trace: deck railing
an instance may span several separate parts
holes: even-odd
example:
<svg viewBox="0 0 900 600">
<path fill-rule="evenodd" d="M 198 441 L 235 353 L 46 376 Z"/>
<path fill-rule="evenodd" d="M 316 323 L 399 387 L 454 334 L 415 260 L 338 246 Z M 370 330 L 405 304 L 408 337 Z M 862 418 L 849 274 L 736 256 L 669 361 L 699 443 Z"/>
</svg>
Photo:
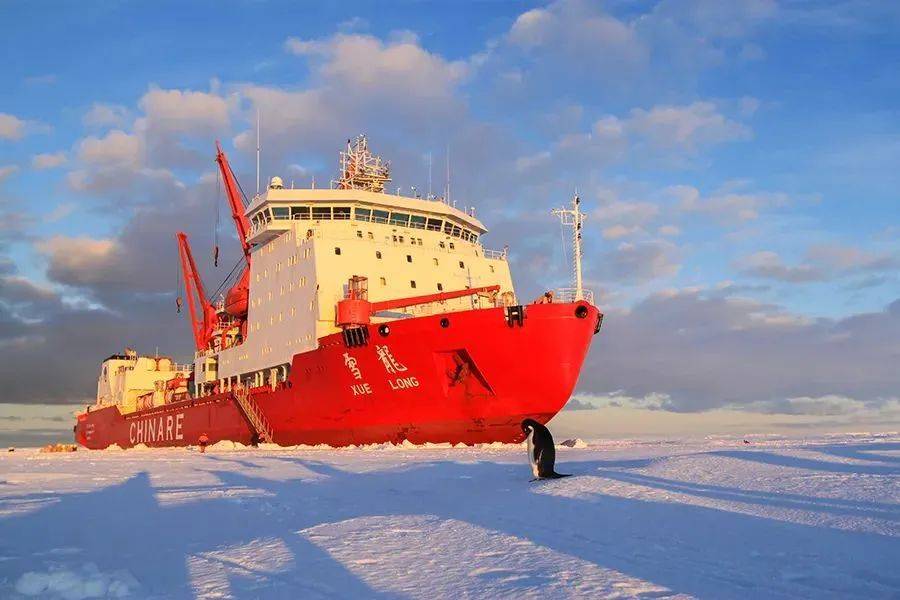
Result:
<svg viewBox="0 0 900 600">
<path fill-rule="evenodd" d="M 578 301 L 577 294 L 577 290 L 574 288 L 558 288 L 554 293 L 554 302 L 569 303 Z M 594 293 L 592 290 L 584 289 L 582 291 L 582 299 L 590 304 L 594 304 Z"/>
</svg>

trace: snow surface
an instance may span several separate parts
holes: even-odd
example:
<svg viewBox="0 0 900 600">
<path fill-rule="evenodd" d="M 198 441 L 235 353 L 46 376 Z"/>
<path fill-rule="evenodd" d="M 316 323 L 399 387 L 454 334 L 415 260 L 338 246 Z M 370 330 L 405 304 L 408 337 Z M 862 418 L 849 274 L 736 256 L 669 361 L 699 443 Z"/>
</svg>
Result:
<svg viewBox="0 0 900 600">
<path fill-rule="evenodd" d="M 531 475 L 523 447 L 498 444 L 476 448 L 381 446 L 353 449 L 214 446 L 204 455 L 192 449 L 142 450 L 42 454 L 29 450 L 0 455 L 0 598 L 568 598 L 630 597 L 773 598 L 900 598 L 900 436 L 859 434 L 797 440 L 760 436 L 749 439 L 714 438 L 698 441 L 609 441 L 558 446 L 557 470 L 576 475 L 566 479 L 528 483 Z"/>
</svg>

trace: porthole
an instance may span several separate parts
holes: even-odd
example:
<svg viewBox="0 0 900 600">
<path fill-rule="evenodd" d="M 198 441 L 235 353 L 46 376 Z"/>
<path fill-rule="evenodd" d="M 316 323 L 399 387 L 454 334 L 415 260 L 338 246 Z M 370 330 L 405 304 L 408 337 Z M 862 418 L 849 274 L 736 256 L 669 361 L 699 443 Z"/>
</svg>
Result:
<svg viewBox="0 0 900 600">
<path fill-rule="evenodd" d="M 587 306 L 582 304 L 578 306 L 575 310 L 575 316 L 580 319 L 586 318 L 589 312 Z"/>
<path fill-rule="evenodd" d="M 450 325 L 450 320 L 445 317 L 440 320 L 440 326 L 443 328 L 448 328 Z"/>
<path fill-rule="evenodd" d="M 390 328 L 387 324 L 383 324 L 379 326 L 378 330 L 379 334 L 383 337 L 387 337 L 390 332 Z"/>
</svg>

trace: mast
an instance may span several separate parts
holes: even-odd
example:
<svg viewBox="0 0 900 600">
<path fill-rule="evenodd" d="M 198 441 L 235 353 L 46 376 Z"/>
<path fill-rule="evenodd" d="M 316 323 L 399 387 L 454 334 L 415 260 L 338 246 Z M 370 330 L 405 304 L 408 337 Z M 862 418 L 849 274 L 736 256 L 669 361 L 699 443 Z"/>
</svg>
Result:
<svg viewBox="0 0 900 600">
<path fill-rule="evenodd" d="M 258 108 L 257 113 L 257 117 L 256 130 L 257 136 L 256 159 L 256 194 L 259 195 L 260 193 L 260 113 Z"/>
<path fill-rule="evenodd" d="M 583 223 L 586 217 L 580 210 L 580 199 L 576 191 L 573 197 L 572 204 L 572 208 L 561 208 L 553 209 L 551 212 L 559 217 L 563 225 L 569 225 L 572 227 L 574 272 L 575 282 L 575 300 L 580 302 L 584 297 L 584 293 L 582 279 L 582 229 Z"/>
</svg>

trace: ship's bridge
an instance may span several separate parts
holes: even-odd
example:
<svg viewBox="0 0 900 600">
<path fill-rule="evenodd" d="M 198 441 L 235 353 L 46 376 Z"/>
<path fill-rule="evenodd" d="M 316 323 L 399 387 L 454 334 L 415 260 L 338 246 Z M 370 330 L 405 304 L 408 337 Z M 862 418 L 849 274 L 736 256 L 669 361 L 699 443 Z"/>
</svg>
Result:
<svg viewBox="0 0 900 600">
<path fill-rule="evenodd" d="M 255 197 L 245 212 L 252 225 L 247 239 L 251 244 L 262 245 L 293 227 L 295 221 L 330 221 L 351 220 L 383 224 L 400 227 L 440 232 L 475 244 L 487 230 L 483 224 L 473 216 L 440 200 L 429 200 L 356 189 L 286 189 L 271 186 L 265 193 Z"/>
</svg>

